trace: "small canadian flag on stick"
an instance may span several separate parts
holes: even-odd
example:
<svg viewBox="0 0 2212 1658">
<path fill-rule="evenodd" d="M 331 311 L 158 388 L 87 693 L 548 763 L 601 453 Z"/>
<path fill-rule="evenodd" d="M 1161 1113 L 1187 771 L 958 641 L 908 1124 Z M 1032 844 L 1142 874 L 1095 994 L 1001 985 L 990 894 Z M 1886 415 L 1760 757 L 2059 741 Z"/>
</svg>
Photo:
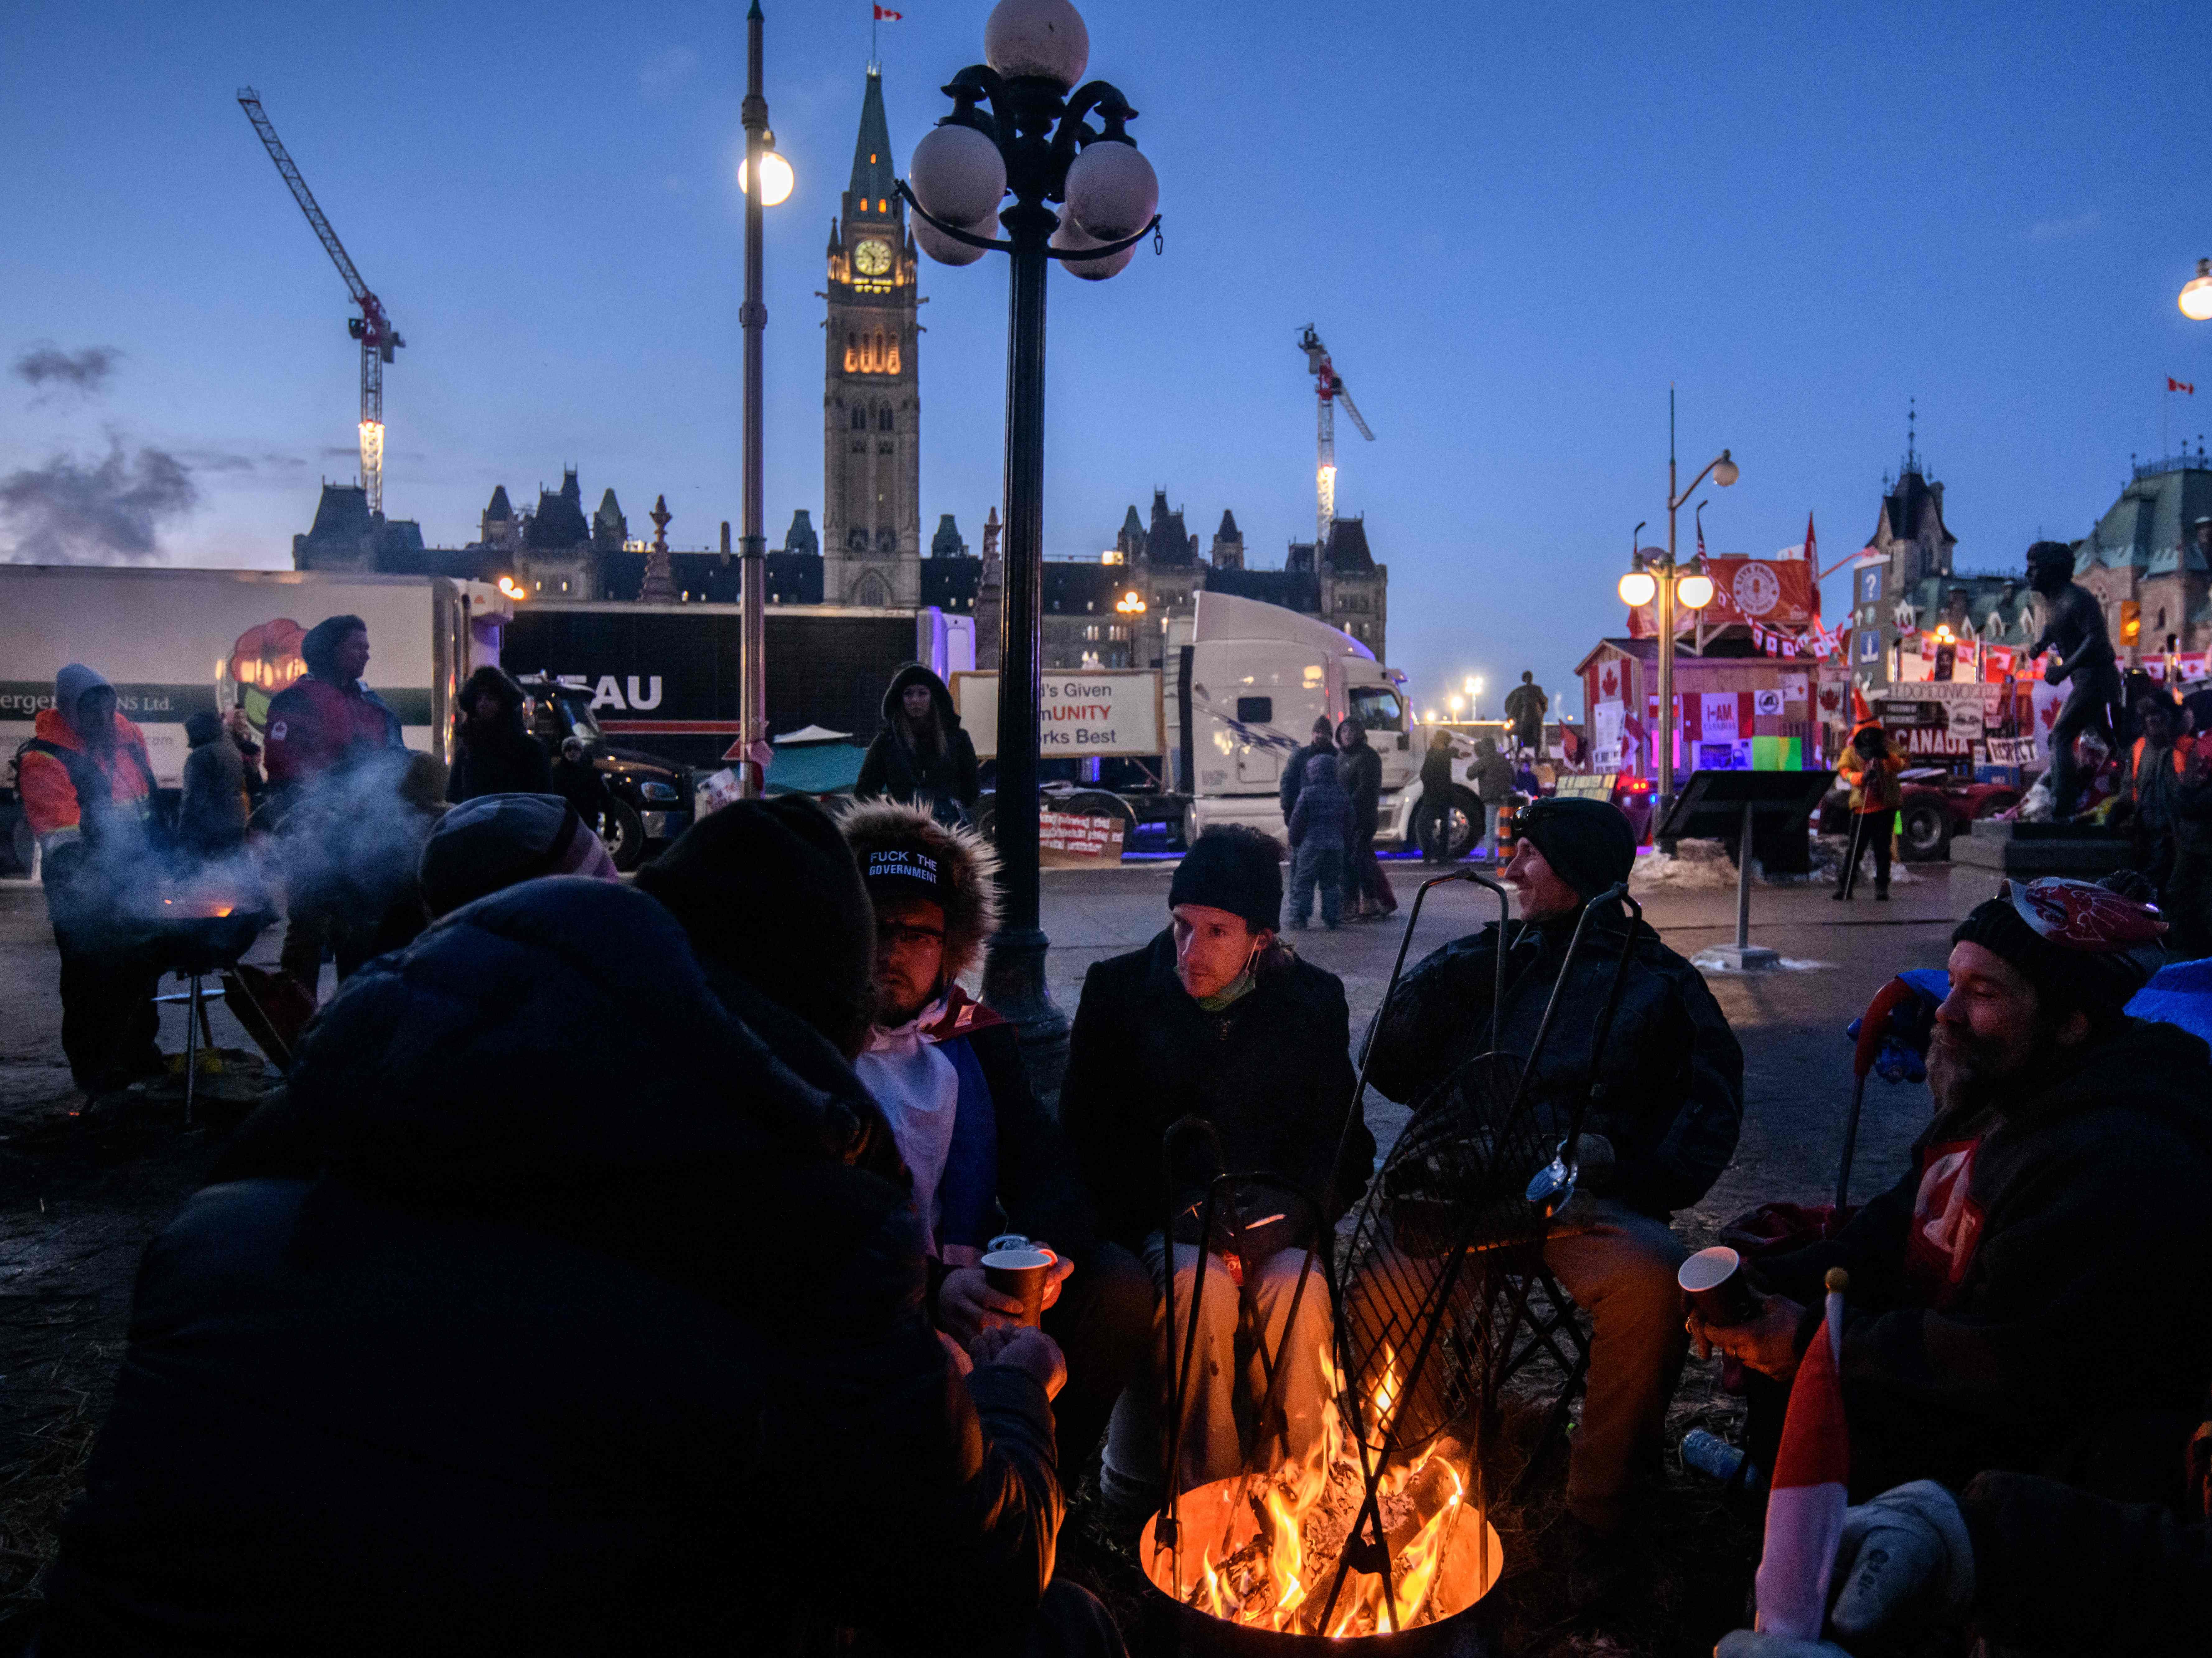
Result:
<svg viewBox="0 0 2212 1658">
<path fill-rule="evenodd" d="M 1848 1500 L 1849 1442 L 1839 1376 L 1845 1273 L 1832 1268 L 1828 1275 L 1826 1317 L 1796 1371 L 1787 1408 L 1768 1503 L 1762 1558 L 1755 1576 L 1758 1630 L 1809 1643 L 1820 1636 Z"/>
<path fill-rule="evenodd" d="M 2169 392 L 2178 391 L 2186 394 L 2193 395 L 2195 388 L 2192 383 L 2186 383 L 2170 376 L 2166 378 L 2166 388 Z"/>
</svg>

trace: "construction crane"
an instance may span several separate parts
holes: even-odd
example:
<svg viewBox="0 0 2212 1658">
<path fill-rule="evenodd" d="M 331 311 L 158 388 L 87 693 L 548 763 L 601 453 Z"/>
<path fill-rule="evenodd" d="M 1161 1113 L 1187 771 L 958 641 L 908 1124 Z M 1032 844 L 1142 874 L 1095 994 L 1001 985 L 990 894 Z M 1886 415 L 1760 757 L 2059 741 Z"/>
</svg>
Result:
<svg viewBox="0 0 2212 1658">
<path fill-rule="evenodd" d="M 248 86 L 239 92 L 236 97 L 294 197 L 342 276 L 361 314 L 348 320 L 349 333 L 361 344 L 359 440 L 362 478 L 368 513 L 381 514 L 384 431 L 382 404 L 382 369 L 405 343 L 394 328 L 380 300 L 364 282 L 276 132 L 255 90 Z"/>
<path fill-rule="evenodd" d="M 1335 512 L 1335 467 L 1334 434 L 1334 408 L 1339 402 L 1363 437 L 1371 442 L 1375 437 L 1354 404 L 1340 376 L 1334 371 L 1328 351 L 1311 324 L 1305 326 L 1297 344 L 1307 355 L 1309 372 L 1316 377 L 1317 398 L 1317 505 L 1316 561 L 1325 554 Z"/>
</svg>

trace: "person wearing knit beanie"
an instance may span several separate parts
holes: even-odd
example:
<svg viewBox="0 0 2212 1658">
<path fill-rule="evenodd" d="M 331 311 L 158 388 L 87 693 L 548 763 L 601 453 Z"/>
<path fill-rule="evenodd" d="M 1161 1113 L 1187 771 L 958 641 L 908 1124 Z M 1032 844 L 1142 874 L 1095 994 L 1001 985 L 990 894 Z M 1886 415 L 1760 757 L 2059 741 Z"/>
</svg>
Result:
<svg viewBox="0 0 2212 1658">
<path fill-rule="evenodd" d="M 2126 1004 L 2147 981 L 2154 965 L 2142 947 L 2154 944 L 2167 928 L 2153 906 L 2098 884 L 2047 877 L 2040 880 L 2004 883 L 1999 896 L 1978 905 L 1953 932 L 1953 944 L 1976 945 L 1996 956 L 2022 975 L 2036 993 L 2039 1013 L 2055 1030 L 2078 1011 L 2093 1032 L 2101 1034 L 2120 1017 Z"/>
<path fill-rule="evenodd" d="M 479 796 L 447 811 L 425 842 L 418 870 L 424 903 L 432 917 L 440 917 L 493 892 L 540 877 L 568 874 L 616 881 L 619 875 L 599 836 L 585 828 L 574 809 L 558 796 L 542 793 L 501 793 Z"/>
<path fill-rule="evenodd" d="M 1626 815 L 1607 800 L 1552 797 L 1538 799 L 1516 817 L 1516 836 L 1535 846 L 1551 868 L 1585 901 L 1626 879 L 1634 865 L 1637 836 Z"/>
<path fill-rule="evenodd" d="M 854 859 L 835 822 L 804 796 L 783 796 L 730 804 L 694 824 L 635 878 L 683 923 L 702 959 L 722 966 L 811 1025 L 849 1060 L 866 1045 L 872 1011 L 873 914 Z"/>
<path fill-rule="evenodd" d="M 1271 835 L 1242 825 L 1218 825 L 1202 833 L 1183 857 L 1172 878 L 1168 901 L 1170 910 L 1189 903 L 1224 911 L 1243 920 L 1253 933 L 1273 932 L 1279 924 L 1282 899 L 1281 847 Z"/>
</svg>

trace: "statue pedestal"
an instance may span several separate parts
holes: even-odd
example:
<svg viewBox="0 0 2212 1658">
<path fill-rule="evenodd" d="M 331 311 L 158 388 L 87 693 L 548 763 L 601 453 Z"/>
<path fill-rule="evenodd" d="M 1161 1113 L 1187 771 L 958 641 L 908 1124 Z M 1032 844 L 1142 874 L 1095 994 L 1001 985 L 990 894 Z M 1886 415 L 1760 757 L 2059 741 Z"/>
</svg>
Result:
<svg viewBox="0 0 2212 1658">
<path fill-rule="evenodd" d="M 1954 915 L 1962 919 L 1974 906 L 1996 896 L 2001 882 L 2055 876 L 2095 881 L 2128 865 L 2132 842 L 2126 832 L 2075 823 L 2027 823 L 1982 821 L 1972 823 L 1970 835 L 1954 838 L 1950 846 L 1952 869 L 1950 885 Z"/>
</svg>

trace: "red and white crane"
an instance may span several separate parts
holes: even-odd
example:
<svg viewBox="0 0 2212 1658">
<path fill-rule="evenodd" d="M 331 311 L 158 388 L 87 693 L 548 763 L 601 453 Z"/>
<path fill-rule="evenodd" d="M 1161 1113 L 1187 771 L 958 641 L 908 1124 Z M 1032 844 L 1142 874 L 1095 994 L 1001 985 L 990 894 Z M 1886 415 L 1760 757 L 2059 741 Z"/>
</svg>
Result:
<svg viewBox="0 0 2212 1658">
<path fill-rule="evenodd" d="M 1335 514 L 1335 467 L 1334 434 L 1334 406 L 1340 403 L 1362 436 L 1371 442 L 1375 437 L 1352 401 L 1341 378 L 1334 368 L 1328 349 L 1310 324 L 1304 327 L 1298 343 L 1308 357 L 1309 372 L 1316 377 L 1317 398 L 1317 508 L 1316 561 L 1325 554 Z"/>
<path fill-rule="evenodd" d="M 348 319 L 348 329 L 361 347 L 359 436 L 362 479 L 368 512 L 381 514 L 384 431 L 382 404 L 382 368 L 404 344 L 375 294 L 368 288 L 275 131 L 253 88 L 240 89 L 237 98 L 280 173 L 343 277 L 361 315 Z"/>
</svg>

